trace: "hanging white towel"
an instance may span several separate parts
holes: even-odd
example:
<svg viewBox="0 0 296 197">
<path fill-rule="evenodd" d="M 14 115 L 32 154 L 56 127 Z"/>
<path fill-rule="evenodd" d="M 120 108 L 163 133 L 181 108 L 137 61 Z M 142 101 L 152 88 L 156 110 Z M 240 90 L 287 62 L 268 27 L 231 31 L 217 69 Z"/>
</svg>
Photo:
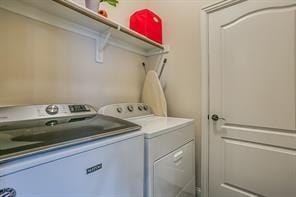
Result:
<svg viewBox="0 0 296 197">
<path fill-rule="evenodd" d="M 160 116 L 167 116 L 167 105 L 164 93 L 159 80 L 157 73 L 154 71 L 149 71 L 146 76 L 143 88 L 142 95 L 142 102 L 148 105 L 152 108 L 154 114 Z"/>
</svg>

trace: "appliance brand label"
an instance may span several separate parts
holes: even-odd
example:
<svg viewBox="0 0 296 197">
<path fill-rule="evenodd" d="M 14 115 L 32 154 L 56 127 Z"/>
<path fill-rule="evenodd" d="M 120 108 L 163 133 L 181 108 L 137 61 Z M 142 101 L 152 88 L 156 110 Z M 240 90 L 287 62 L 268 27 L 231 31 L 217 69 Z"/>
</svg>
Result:
<svg viewBox="0 0 296 197">
<path fill-rule="evenodd" d="M 86 169 L 86 174 L 89 174 L 101 169 L 102 167 L 102 163 L 99 164 Z"/>
<path fill-rule="evenodd" d="M 2 188 L 4 189 L 0 189 L 0 197 L 16 197 L 16 190 L 12 188 Z"/>
</svg>

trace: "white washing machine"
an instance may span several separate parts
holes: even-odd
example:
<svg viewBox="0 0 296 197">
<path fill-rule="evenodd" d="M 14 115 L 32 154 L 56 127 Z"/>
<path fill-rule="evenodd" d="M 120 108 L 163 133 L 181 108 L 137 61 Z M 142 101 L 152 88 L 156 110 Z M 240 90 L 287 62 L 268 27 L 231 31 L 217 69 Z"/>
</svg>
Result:
<svg viewBox="0 0 296 197">
<path fill-rule="evenodd" d="M 138 125 L 116 118 L 99 115 L 94 108 L 88 105 L 68 105 L 52 105 L 24 106 L 0 108 L 0 197 L 115 197 L 143 197 L 144 161 L 144 137 Z"/>
<path fill-rule="evenodd" d="M 192 119 L 187 119 L 168 117 L 163 117 L 155 116 L 147 105 L 140 103 L 125 103 L 121 104 L 116 104 L 103 107 L 98 112 L 107 115 L 122 118 L 142 126 L 141 132 L 144 132 L 145 144 L 145 166 L 144 197 L 190 197 L 195 196 L 195 127 Z"/>
</svg>

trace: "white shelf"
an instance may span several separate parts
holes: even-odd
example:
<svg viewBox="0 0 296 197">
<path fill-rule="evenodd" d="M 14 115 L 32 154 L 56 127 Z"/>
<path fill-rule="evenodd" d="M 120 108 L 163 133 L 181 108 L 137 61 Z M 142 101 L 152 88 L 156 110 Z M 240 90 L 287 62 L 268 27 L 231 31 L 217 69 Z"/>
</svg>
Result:
<svg viewBox="0 0 296 197">
<path fill-rule="evenodd" d="M 98 14 L 69 0 L 0 0 L 0 8 L 2 8 L 21 15 L 61 28 L 92 38 L 96 41 L 96 62 L 103 62 L 103 51 L 106 44 L 110 44 L 133 52 L 144 56 L 148 56 L 160 54 L 168 52 L 168 47 L 160 44 L 132 30 Z"/>
</svg>

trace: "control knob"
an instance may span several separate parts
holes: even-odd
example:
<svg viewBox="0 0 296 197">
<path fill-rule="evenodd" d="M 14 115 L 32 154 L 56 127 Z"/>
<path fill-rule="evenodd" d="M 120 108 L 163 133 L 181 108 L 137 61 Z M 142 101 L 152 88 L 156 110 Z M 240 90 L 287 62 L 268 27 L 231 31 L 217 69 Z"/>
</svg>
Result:
<svg viewBox="0 0 296 197">
<path fill-rule="evenodd" d="M 120 107 L 119 107 L 116 109 L 118 113 L 122 113 L 123 109 Z"/>
<path fill-rule="evenodd" d="M 145 111 L 147 111 L 149 107 L 147 105 L 143 105 L 145 106 L 143 107 Z"/>
<path fill-rule="evenodd" d="M 128 111 L 132 112 L 134 108 L 132 107 L 134 106 L 130 105 L 127 107 Z"/>
<path fill-rule="evenodd" d="M 46 107 L 46 112 L 50 115 L 54 115 L 58 113 L 59 109 L 57 105 L 50 105 Z"/>
</svg>

